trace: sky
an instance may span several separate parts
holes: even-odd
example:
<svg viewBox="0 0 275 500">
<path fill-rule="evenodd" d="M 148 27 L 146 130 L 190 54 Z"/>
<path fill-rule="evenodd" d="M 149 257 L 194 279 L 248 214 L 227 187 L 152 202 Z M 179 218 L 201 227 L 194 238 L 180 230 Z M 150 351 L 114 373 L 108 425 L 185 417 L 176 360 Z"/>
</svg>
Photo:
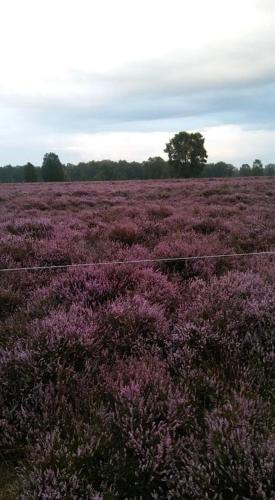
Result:
<svg viewBox="0 0 275 500">
<path fill-rule="evenodd" d="M 260 157 L 264 164 L 275 161 L 275 0 L 135 0 L 0 0 L 0 165 L 32 163 L 39 166 L 45 153 L 52 151 L 58 154 L 63 163 L 111 158 L 142 161 L 151 156 L 167 157 L 163 151 L 167 142 L 179 131 L 199 131 L 204 135 L 209 161 L 227 161 L 237 166 Z"/>
</svg>

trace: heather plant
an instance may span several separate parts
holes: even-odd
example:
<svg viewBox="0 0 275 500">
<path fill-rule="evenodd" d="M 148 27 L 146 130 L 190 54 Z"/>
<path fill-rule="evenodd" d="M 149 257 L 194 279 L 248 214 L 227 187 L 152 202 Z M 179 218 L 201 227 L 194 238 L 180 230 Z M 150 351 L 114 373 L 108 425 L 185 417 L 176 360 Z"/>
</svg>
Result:
<svg viewBox="0 0 275 500">
<path fill-rule="evenodd" d="M 213 275 L 220 272 L 222 261 L 217 262 L 217 261 L 209 259 L 205 260 L 196 259 L 187 261 L 183 260 L 165 261 L 168 256 L 175 259 L 178 257 L 198 257 L 203 254 L 207 256 L 224 253 L 222 252 L 228 253 L 228 250 L 224 250 L 216 236 L 199 236 L 192 232 L 186 232 L 180 239 L 178 233 L 174 234 L 172 239 L 163 240 L 161 243 L 157 244 L 154 250 L 156 258 L 162 259 L 162 261 L 159 265 L 161 270 L 170 273 L 178 273 L 183 280 L 189 280 L 196 277 L 200 277 L 206 280 Z"/>
<path fill-rule="evenodd" d="M 0 497 L 30 499 L 167 499 L 268 500 L 275 497 L 274 455 L 275 277 L 274 256 L 232 257 L 168 262 L 166 258 L 224 254 L 275 249 L 275 226 L 274 219 L 275 185 L 271 178 L 226 180 L 169 180 L 165 181 L 13 185 L 0 190 L 0 269 L 46 265 L 44 270 L 0 273 L 0 456 Z M 103 266 L 46 269 L 51 266 L 100 262 Z"/>
<path fill-rule="evenodd" d="M 181 293 L 177 286 L 163 274 L 155 269 L 148 268 L 142 268 L 134 270 L 133 277 L 138 292 L 151 303 L 161 305 L 163 309 L 163 312 L 168 320 L 172 320 L 174 315 L 176 312 L 181 300 Z"/>
<path fill-rule="evenodd" d="M 113 358 L 113 356 L 126 357 L 132 354 L 137 355 L 141 355 L 148 350 L 152 350 L 157 352 L 162 349 L 163 343 L 165 338 L 168 333 L 168 324 L 161 306 L 151 304 L 144 298 L 139 295 L 135 295 L 131 297 L 120 298 L 108 305 L 104 310 L 98 320 L 98 331 L 97 335 L 107 351 L 107 361 Z"/>
<path fill-rule="evenodd" d="M 117 241 L 127 245 L 131 245 L 139 242 L 141 238 L 139 234 L 137 226 L 133 223 L 127 222 L 129 223 L 120 224 L 113 227 L 110 234 L 110 238 L 114 241 Z"/>
<path fill-rule="evenodd" d="M 190 285 L 188 292 L 191 296 L 192 301 L 188 308 L 182 307 L 179 316 L 181 323 L 185 329 L 188 323 L 199 331 L 200 327 L 208 329 L 208 335 L 204 335 L 206 343 L 211 336 L 210 331 L 229 347 L 231 343 L 238 343 L 240 352 L 241 347 L 252 350 L 261 347 L 268 353 L 272 347 L 275 324 L 274 311 L 275 304 L 274 289 L 272 285 L 264 283 L 263 279 L 254 273 L 246 273 L 230 272 L 225 276 L 218 278 L 214 277 L 209 284 L 195 279 Z"/>
<path fill-rule="evenodd" d="M 50 236 L 53 230 L 52 224 L 46 220 L 38 220 L 34 221 L 30 220 L 24 220 L 9 224 L 7 227 L 8 232 L 12 234 L 19 235 L 21 234 L 28 237 L 42 239 L 40 238 L 45 238 Z"/>
<path fill-rule="evenodd" d="M 181 456 L 184 441 L 186 448 L 192 439 L 194 420 L 192 398 L 188 391 L 180 392 L 173 384 L 166 370 L 165 364 L 157 359 L 145 356 L 143 360 L 134 360 L 122 364 L 118 363 L 111 377 L 107 374 L 107 390 L 109 394 L 108 398 L 112 406 L 111 418 L 115 447 L 114 452 L 117 456 L 113 463 L 114 481 L 122 495 L 129 495 L 136 498 L 141 497 L 165 498 L 168 493 L 173 474 L 177 471 L 180 461 L 184 461 L 185 457 Z"/>
<path fill-rule="evenodd" d="M 5 262 L 11 262 L 13 267 L 20 266 L 22 262 L 26 266 L 30 265 L 33 261 L 34 253 L 34 249 L 32 244 L 32 240 L 25 239 L 23 235 L 7 235 L 0 237 L 0 251 L 2 256 L 3 262 L 3 268 L 5 268 Z"/>
<path fill-rule="evenodd" d="M 178 323 L 176 327 L 177 342 L 185 347 L 186 343 L 193 352 L 199 362 L 204 364 L 213 363 L 227 370 L 227 376 L 233 379 L 242 375 L 242 371 L 245 366 L 249 366 L 251 371 L 250 375 L 251 381 L 258 383 L 262 380 L 263 386 L 268 387 L 272 384 L 270 369 L 272 365 L 274 350 L 274 333 L 275 329 L 274 314 L 274 286 L 265 283 L 258 275 L 251 273 L 240 273 L 232 272 L 221 278 L 213 278 L 210 284 L 197 280 L 193 281 L 188 290 L 191 297 L 191 302 L 187 307 L 182 305 L 178 317 Z"/>
<path fill-rule="evenodd" d="M 205 494 L 210 498 L 216 496 L 216 498 L 258 498 L 265 499 L 272 498 L 274 493 L 275 442 L 273 437 L 269 436 L 270 409 L 260 400 L 250 400 L 236 395 L 232 401 L 213 411 L 206 420 L 207 431 L 207 438 L 206 442 L 207 450 L 206 456 L 208 461 L 204 477 L 201 478 L 206 487 Z"/>
<path fill-rule="evenodd" d="M 212 234 L 213 233 L 217 231 L 217 221 L 210 219 L 203 219 L 203 220 L 195 222 L 193 227 L 195 231 L 204 235 Z"/>
<path fill-rule="evenodd" d="M 21 302 L 21 298 L 19 294 L 10 287 L 5 289 L 0 289 L 0 315 L 2 319 L 7 316 L 11 315 L 15 310 Z"/>
<path fill-rule="evenodd" d="M 22 499 L 39 497 L 48 499 L 53 498 L 78 498 L 98 500 L 105 498 L 117 498 L 117 493 L 112 486 L 108 486 L 108 470 L 104 471 L 104 465 L 111 461 L 111 451 L 110 447 L 111 437 L 108 431 L 103 428 L 100 438 L 96 435 L 95 428 L 100 426 L 100 421 L 104 419 L 104 415 L 99 408 L 96 421 L 90 418 L 88 425 L 80 422 L 74 422 L 70 435 L 62 435 L 58 427 L 47 433 L 44 442 L 38 442 L 33 450 L 32 455 L 21 472 L 22 484 Z"/>
<path fill-rule="evenodd" d="M 171 207 L 163 205 L 157 206 L 159 205 L 153 206 L 155 205 L 151 205 L 148 211 L 149 216 L 154 219 L 156 220 L 160 219 L 164 219 L 167 217 L 171 216 L 173 213 L 173 211 Z"/>
<path fill-rule="evenodd" d="M 0 399 L 3 412 L 1 422 L 3 426 L 2 436 L 5 442 L 10 443 L 23 441 L 30 438 L 37 433 L 37 429 L 43 428 L 45 421 L 51 417 L 58 420 L 60 412 L 64 411 L 64 419 L 69 410 L 69 406 L 65 412 L 66 405 L 71 405 L 76 395 L 76 389 L 78 398 L 83 384 L 91 370 L 88 366 L 92 358 L 94 337 L 94 320 L 87 310 L 74 306 L 71 310 L 65 313 L 61 310 L 52 312 L 47 318 L 33 321 L 30 326 L 28 336 L 20 340 L 12 347 L 0 350 L 0 369 L 2 385 Z M 50 406 L 55 406 L 51 411 Z"/>
</svg>

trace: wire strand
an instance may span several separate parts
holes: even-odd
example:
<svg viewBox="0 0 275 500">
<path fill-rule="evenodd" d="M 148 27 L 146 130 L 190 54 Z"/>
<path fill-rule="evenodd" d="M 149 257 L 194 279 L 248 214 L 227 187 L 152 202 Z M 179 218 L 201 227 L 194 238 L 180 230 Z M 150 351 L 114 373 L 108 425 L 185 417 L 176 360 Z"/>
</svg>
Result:
<svg viewBox="0 0 275 500">
<path fill-rule="evenodd" d="M 275 251 L 265 251 L 263 252 L 237 253 L 226 254 L 208 255 L 197 256 L 175 257 L 145 259 L 143 259 L 120 261 L 107 261 L 88 263 L 62 264 L 59 265 L 43 266 L 21 267 L 0 269 L 0 272 L 31 271 L 46 270 L 72 268 L 87 267 L 106 266 L 112 265 L 135 264 L 166 262 L 188 261 L 197 260 L 201 260 L 221 258 L 238 257 L 263 256 L 268 256 L 275 255 Z"/>
</svg>

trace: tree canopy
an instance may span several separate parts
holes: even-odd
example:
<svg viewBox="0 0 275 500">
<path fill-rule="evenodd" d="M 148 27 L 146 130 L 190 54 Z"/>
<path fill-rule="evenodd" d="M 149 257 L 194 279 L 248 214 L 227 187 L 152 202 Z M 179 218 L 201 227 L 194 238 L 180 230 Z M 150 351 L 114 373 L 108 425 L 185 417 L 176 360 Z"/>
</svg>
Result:
<svg viewBox="0 0 275 500">
<path fill-rule="evenodd" d="M 34 165 L 29 162 L 24 166 L 24 180 L 27 182 L 36 182 L 37 180 L 37 174 Z"/>
<path fill-rule="evenodd" d="M 262 161 L 258 159 L 257 159 L 253 162 L 252 171 L 252 175 L 255 176 L 260 176 L 264 175 L 264 171 Z"/>
<path fill-rule="evenodd" d="M 0 183 L 8 183 L 44 181 L 48 182 L 69 181 L 88 181 L 154 179 L 162 179 L 180 177 L 201 177 L 205 178 L 245 176 L 275 176 L 275 164 L 270 163 L 263 167 L 262 161 L 258 159 L 255 160 L 252 167 L 248 164 L 244 164 L 238 169 L 232 164 L 221 161 L 214 163 L 207 163 L 207 154 L 204 144 L 205 138 L 199 133 L 178 132 L 166 145 L 165 151 L 169 157 L 168 161 L 158 156 L 150 157 L 142 162 L 121 160 L 117 161 L 106 159 L 97 161 L 93 160 L 76 164 L 68 163 L 63 166 L 57 154 L 51 152 L 44 155 L 42 166 L 35 166 L 29 162 L 23 166 L 15 166 L 7 165 L 0 168 Z"/>
<path fill-rule="evenodd" d="M 275 164 L 269 163 L 271 164 L 267 164 L 264 169 L 264 172 L 266 176 L 274 176 L 275 174 Z"/>
<path fill-rule="evenodd" d="M 230 177 L 234 176 L 238 174 L 238 170 L 231 164 L 228 164 L 222 161 L 217 163 L 216 164 L 212 163 L 207 164 L 203 169 L 201 176 L 202 177 Z"/>
<path fill-rule="evenodd" d="M 178 177 L 198 177 L 201 173 L 208 156 L 204 144 L 205 140 L 201 133 L 197 132 L 195 133 L 179 132 L 167 143 L 164 151 L 168 154 L 170 164 L 175 171 Z"/>
<path fill-rule="evenodd" d="M 59 181 L 63 181 L 64 179 L 64 174 L 63 167 L 59 159 L 58 155 L 55 155 L 57 154 L 50 152 L 52 153 L 46 153 L 44 157 L 41 171 L 43 180 L 49 182 Z"/>
<path fill-rule="evenodd" d="M 251 168 L 249 164 L 242 164 L 241 168 L 240 166 L 240 172 L 239 170 L 240 176 L 248 176 L 252 175 Z"/>
</svg>

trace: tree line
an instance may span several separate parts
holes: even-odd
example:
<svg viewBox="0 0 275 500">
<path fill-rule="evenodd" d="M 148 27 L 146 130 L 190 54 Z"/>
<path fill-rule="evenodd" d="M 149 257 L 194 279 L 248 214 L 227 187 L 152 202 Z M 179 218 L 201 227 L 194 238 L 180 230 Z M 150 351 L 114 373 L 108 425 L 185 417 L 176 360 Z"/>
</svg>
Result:
<svg viewBox="0 0 275 500">
<path fill-rule="evenodd" d="M 260 159 L 256 159 L 252 165 L 244 164 L 238 170 L 234 165 L 221 161 L 217 163 L 207 163 L 207 154 L 204 144 L 205 138 L 199 133 L 178 132 L 166 145 L 164 152 L 168 154 L 168 162 L 160 157 L 151 157 L 147 160 L 142 162 L 129 162 L 124 160 L 116 161 L 109 160 L 81 162 L 76 165 L 70 163 L 63 165 L 55 153 L 46 153 L 41 167 L 28 163 L 23 166 L 14 166 L 8 165 L 0 168 L 0 183 L 6 183 L 19 182 L 84 181 L 121 180 L 189 178 L 233 177 L 238 176 L 244 177 L 251 176 L 275 176 L 275 164 L 263 165 Z"/>
</svg>

